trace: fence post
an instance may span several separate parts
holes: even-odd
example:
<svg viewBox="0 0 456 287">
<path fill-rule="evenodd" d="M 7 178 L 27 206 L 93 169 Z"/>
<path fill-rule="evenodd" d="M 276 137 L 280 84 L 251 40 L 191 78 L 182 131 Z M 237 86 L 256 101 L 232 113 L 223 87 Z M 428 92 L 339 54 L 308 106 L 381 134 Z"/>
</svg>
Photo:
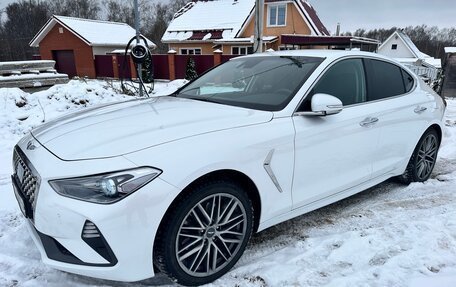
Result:
<svg viewBox="0 0 456 287">
<path fill-rule="evenodd" d="M 138 77 L 138 73 L 132 58 L 131 56 L 127 56 L 129 57 L 129 61 L 131 74 L 131 78 L 133 79 L 137 79 Z"/>
<path fill-rule="evenodd" d="M 171 81 L 176 79 L 175 70 L 175 59 L 176 51 L 171 49 L 171 50 L 168 51 L 168 62 L 169 76 L 169 80 L 171 80 Z"/>
<path fill-rule="evenodd" d="M 113 77 L 117 79 L 119 79 L 119 69 L 117 59 L 117 55 L 112 55 L 112 61 L 113 73 Z"/>
<path fill-rule="evenodd" d="M 213 51 L 214 57 L 214 67 L 220 64 L 221 64 L 221 57 L 223 52 L 219 49 Z"/>
</svg>

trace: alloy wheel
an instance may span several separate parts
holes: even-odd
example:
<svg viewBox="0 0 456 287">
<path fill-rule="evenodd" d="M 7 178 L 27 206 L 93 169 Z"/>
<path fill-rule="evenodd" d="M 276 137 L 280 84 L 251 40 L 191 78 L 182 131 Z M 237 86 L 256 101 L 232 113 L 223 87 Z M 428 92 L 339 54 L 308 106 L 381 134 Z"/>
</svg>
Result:
<svg viewBox="0 0 456 287">
<path fill-rule="evenodd" d="M 247 231 L 247 215 L 244 207 L 240 200 L 231 194 L 223 193 L 219 193 L 208 196 L 197 203 L 186 215 L 179 228 L 175 244 L 176 256 L 178 262 L 181 268 L 189 275 L 197 277 L 204 277 L 212 275 L 225 267 L 239 251 L 246 235 Z"/>
<path fill-rule="evenodd" d="M 425 138 L 422 142 L 419 148 L 417 155 L 417 161 L 415 166 L 416 168 L 416 175 L 420 180 L 427 179 L 430 175 L 432 171 L 436 161 L 439 144 L 438 145 L 438 140 L 434 134 L 430 133 Z"/>
</svg>

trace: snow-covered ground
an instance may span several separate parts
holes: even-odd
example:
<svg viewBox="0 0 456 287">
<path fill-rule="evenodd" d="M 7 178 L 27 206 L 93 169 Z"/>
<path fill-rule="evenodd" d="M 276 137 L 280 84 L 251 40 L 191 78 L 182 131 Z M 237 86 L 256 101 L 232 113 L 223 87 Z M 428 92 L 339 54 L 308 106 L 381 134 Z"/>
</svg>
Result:
<svg viewBox="0 0 456 287">
<path fill-rule="evenodd" d="M 432 179 L 425 183 L 416 183 L 406 186 L 389 181 L 340 202 L 273 227 L 253 237 L 244 255 L 233 270 L 209 286 L 377 286 L 456 287 L 456 100 L 449 100 L 446 116 L 445 136 Z M 48 120 L 64 113 L 100 103 L 127 100 L 132 97 L 119 94 L 103 82 L 95 81 L 84 82 L 72 81 L 68 84 L 56 86 L 46 91 L 28 94 L 16 89 L 0 89 L 0 286 L 159 286 L 172 284 L 162 275 L 142 282 L 126 284 L 100 280 L 70 274 L 51 269 L 40 262 L 40 256 L 27 232 L 25 222 L 19 210 L 13 194 L 10 181 L 12 148 L 19 138 L 44 119 Z M 181 85 L 182 80 L 169 83 L 157 83 L 155 95 L 168 94 Z"/>
</svg>

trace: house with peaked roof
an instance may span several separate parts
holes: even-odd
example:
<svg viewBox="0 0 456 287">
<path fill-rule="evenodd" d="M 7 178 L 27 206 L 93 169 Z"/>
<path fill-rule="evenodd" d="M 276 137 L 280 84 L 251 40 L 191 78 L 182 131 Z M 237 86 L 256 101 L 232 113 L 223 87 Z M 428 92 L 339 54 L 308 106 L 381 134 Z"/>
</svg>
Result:
<svg viewBox="0 0 456 287">
<path fill-rule="evenodd" d="M 412 69 L 417 75 L 433 80 L 437 77 L 438 69 L 442 68 L 441 59 L 436 59 L 420 51 L 410 38 L 410 37 L 400 30 L 397 30 L 389 37 L 382 44 L 378 49 L 378 53 L 395 59 Z"/>
<path fill-rule="evenodd" d="M 194 0 L 180 9 L 174 16 L 162 38 L 162 42 L 168 44 L 170 50 L 174 50 L 180 55 L 199 54 L 213 54 L 214 50 L 219 49 L 226 55 L 241 55 L 253 52 L 254 16 L 255 0 L 210 0 L 202 1 Z M 264 50 L 271 49 L 278 50 L 287 48 L 281 43 L 281 36 L 287 34 L 294 34 L 320 36 L 326 36 L 330 34 L 321 21 L 313 7 L 306 0 L 265 0 L 263 35 Z"/>
<path fill-rule="evenodd" d="M 96 55 L 106 55 L 116 50 L 124 49 L 130 39 L 135 36 L 136 32 L 132 27 L 124 23 L 93 20 L 53 15 L 34 37 L 29 44 L 32 47 L 39 47 L 41 59 L 46 60 L 56 60 L 56 68 L 58 72 L 66 74 L 70 77 L 76 76 L 94 78 L 97 76 L 96 66 L 94 60 Z M 157 47 L 152 41 L 148 40 L 148 44 L 151 49 Z"/>
</svg>

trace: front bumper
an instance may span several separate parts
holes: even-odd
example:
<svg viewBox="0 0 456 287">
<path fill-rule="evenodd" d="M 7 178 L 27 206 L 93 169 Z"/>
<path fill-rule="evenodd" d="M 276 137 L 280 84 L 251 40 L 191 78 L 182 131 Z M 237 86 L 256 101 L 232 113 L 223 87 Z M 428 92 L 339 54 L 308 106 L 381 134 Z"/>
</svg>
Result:
<svg viewBox="0 0 456 287">
<path fill-rule="evenodd" d="M 154 276 L 153 265 L 153 247 L 155 236 L 161 220 L 176 193 L 176 188 L 162 180 L 157 178 L 131 195 L 116 203 L 106 205 L 90 203 L 61 196 L 56 193 L 47 182 L 52 179 L 85 175 L 137 167 L 129 161 L 121 157 L 109 159 L 66 162 L 57 158 L 41 146 L 33 151 L 27 151 L 23 141 L 19 142 L 18 146 L 39 174 L 41 181 L 36 194 L 34 209 L 25 215 L 29 218 L 29 230 L 41 254 L 42 261 L 46 264 L 57 269 L 69 272 L 97 278 L 120 281 L 136 281 L 146 279 Z M 82 235 L 87 222 L 93 223 L 101 235 L 97 242 L 84 239 Z"/>
</svg>

